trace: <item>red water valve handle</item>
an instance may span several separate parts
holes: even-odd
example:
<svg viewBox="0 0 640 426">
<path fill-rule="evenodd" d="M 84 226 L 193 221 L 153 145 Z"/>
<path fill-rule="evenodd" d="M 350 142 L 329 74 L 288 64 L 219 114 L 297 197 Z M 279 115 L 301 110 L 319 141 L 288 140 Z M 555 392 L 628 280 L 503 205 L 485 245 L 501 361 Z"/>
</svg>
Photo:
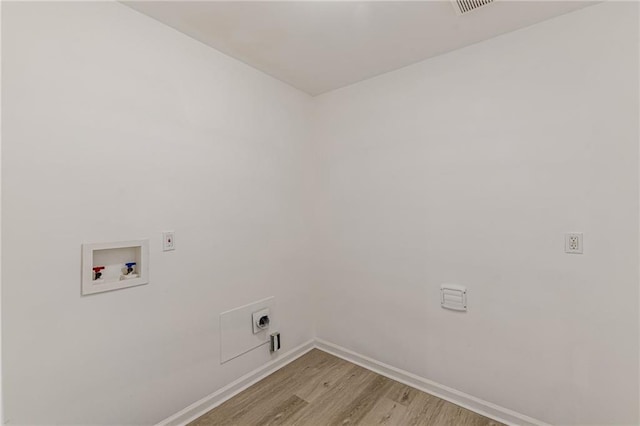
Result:
<svg viewBox="0 0 640 426">
<path fill-rule="evenodd" d="M 92 268 L 94 272 L 98 272 L 106 268 L 104 266 L 100 266 L 98 267 L 94 267 Z"/>
</svg>

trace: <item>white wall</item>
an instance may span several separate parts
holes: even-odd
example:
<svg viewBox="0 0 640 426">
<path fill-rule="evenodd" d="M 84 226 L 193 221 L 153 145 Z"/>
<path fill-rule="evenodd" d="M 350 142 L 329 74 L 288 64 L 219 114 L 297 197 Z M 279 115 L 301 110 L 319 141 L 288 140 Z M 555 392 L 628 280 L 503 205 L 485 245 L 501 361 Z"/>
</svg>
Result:
<svg viewBox="0 0 640 426">
<path fill-rule="evenodd" d="M 2 190 L 0 178 L 0 422 L 3 422 L 4 416 L 3 399 L 3 385 L 2 362 L 2 314 L 1 292 L 2 286 L 2 264 L 1 260 L 2 256 L 1 252 L 2 230 L 1 224 L 2 200 L 1 194 Z M 2 86 L 1 82 L 2 62 L 2 39 L 1 35 L 2 19 L 2 7 L 0 4 L 0 97 L 1 99 Z M 2 133 L 0 130 L 0 177 L 1 175 L 2 163 L 1 159 L 2 155 Z M 0 129 L 2 129 L 2 119 L 1 106 L 2 102 L 0 102 Z"/>
<path fill-rule="evenodd" d="M 324 165 L 319 177 L 321 196 L 317 205 L 326 215 L 321 257 L 325 267 L 323 280 L 316 290 L 321 304 L 317 329 L 318 337 L 480 398 L 554 424 L 638 424 L 638 15 L 635 3 L 607 3 L 579 11 L 317 97 L 317 148 Z M 439 307 L 439 284 L 452 282 L 468 286 L 469 312 L 463 315 Z M 564 255 L 564 232 L 584 232 L 585 255 Z"/>
<path fill-rule="evenodd" d="M 2 103 L 3 300 L 4 376 L 6 419 L 12 424 L 151 424 L 161 420 L 271 359 L 265 347 L 220 366 L 218 313 L 270 296 L 275 296 L 284 352 L 314 337 L 309 308 L 307 194 L 299 177 L 308 169 L 309 97 L 118 3 L 2 3 L 3 82 Z M 80 297 L 80 245 L 85 242 L 115 241 L 147 237 L 151 239 L 151 284 L 88 297 Z M 175 229 L 177 251 L 162 253 L 160 232 Z"/>
<path fill-rule="evenodd" d="M 2 60 L 3 354 L 6 419 L 13 424 L 149 424 L 159 421 L 271 359 L 265 351 L 255 351 L 220 366 L 219 359 L 218 313 L 269 296 L 275 296 L 285 351 L 313 337 L 316 325 L 318 337 L 486 400 L 553 424 L 638 424 L 638 77 L 637 5 L 622 2 L 599 5 L 408 67 L 313 99 L 121 5 L 113 3 L 4 3 L 2 7 Z M 80 243 L 151 237 L 151 284 L 86 298 L 79 295 Z M 468 285 L 470 311 L 464 315 L 440 310 L 438 288 L 443 281 Z M 585 255 L 563 254 L 563 232 L 585 232 Z M 176 230 L 176 252 L 160 252 L 160 231 Z"/>
</svg>

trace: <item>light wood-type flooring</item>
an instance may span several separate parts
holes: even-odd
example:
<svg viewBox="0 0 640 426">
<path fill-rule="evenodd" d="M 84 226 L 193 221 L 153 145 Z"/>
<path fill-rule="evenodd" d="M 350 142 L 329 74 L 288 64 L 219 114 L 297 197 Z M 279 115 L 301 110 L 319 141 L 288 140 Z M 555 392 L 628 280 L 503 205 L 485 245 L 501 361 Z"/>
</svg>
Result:
<svg viewBox="0 0 640 426">
<path fill-rule="evenodd" d="M 190 426 L 228 425 L 250 426 L 277 425 L 391 425 L 478 426 L 501 425 L 499 423 L 453 404 L 380 375 L 319 350 L 314 349 L 291 363 L 235 396 L 191 423 Z"/>
</svg>

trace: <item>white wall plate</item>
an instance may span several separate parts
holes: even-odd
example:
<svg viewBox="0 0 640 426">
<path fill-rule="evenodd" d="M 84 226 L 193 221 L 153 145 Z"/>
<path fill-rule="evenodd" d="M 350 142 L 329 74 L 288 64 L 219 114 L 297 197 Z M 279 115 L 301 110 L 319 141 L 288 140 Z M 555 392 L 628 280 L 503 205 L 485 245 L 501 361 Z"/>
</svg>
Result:
<svg viewBox="0 0 640 426">
<path fill-rule="evenodd" d="M 565 252 L 571 254 L 583 254 L 583 233 L 565 233 Z"/>
<path fill-rule="evenodd" d="M 271 320 L 270 328 L 275 329 L 274 319 L 274 297 L 270 297 L 265 299 L 224 312 L 220 314 L 220 334 L 221 364 L 228 361 L 260 346 L 269 343 L 270 339 L 268 329 L 262 330 L 255 334 L 253 331 L 253 314 L 268 308 Z"/>
</svg>

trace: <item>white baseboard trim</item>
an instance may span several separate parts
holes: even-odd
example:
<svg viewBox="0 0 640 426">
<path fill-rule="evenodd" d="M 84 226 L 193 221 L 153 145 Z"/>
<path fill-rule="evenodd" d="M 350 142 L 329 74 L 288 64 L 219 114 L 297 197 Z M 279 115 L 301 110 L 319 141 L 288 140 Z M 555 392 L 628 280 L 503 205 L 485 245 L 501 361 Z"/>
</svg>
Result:
<svg viewBox="0 0 640 426">
<path fill-rule="evenodd" d="M 259 381 L 303 355 L 314 348 L 314 340 L 311 340 L 285 353 L 276 359 L 256 369 L 224 387 L 194 403 L 168 418 L 158 423 L 156 426 L 182 426 L 196 419 L 217 406 Z"/>
<path fill-rule="evenodd" d="M 424 378 L 357 353 L 321 339 L 315 339 L 307 342 L 289 351 L 278 358 L 247 374 L 217 391 L 205 397 L 157 424 L 156 426 L 182 426 L 194 420 L 276 371 L 313 349 L 316 348 L 389 378 L 440 398 L 502 423 L 515 426 L 550 426 L 541 421 L 475 397 Z"/>
<path fill-rule="evenodd" d="M 315 339 L 315 346 L 319 349 L 384 376 L 445 400 L 497 421 L 508 425 L 527 426 L 550 426 L 541 421 L 464 393 L 413 374 L 359 354 L 347 349 L 321 339 Z"/>
</svg>

